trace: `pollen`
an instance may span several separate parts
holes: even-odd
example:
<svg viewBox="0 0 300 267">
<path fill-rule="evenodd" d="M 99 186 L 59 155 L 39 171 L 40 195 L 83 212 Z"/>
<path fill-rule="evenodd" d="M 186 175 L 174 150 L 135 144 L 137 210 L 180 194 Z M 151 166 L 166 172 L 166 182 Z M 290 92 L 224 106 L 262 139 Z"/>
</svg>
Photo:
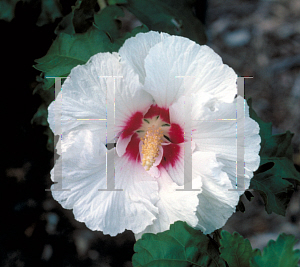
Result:
<svg viewBox="0 0 300 267">
<path fill-rule="evenodd" d="M 142 165 L 146 168 L 147 172 L 153 165 L 158 155 L 159 151 L 159 147 L 162 143 L 163 131 L 161 128 L 156 128 L 154 126 L 150 127 L 149 127 L 143 138 L 141 140 L 143 141 L 142 148 L 142 154 L 143 156 L 142 161 Z"/>
</svg>

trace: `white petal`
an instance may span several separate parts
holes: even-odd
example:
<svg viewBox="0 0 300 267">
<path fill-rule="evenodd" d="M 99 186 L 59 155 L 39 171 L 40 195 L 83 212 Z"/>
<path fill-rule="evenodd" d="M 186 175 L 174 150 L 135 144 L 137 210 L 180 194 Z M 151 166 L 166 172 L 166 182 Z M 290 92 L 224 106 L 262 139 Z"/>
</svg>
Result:
<svg viewBox="0 0 300 267">
<path fill-rule="evenodd" d="M 185 112 L 184 108 L 185 108 L 184 102 L 185 98 L 186 97 L 182 96 L 174 103 L 169 107 L 170 122 L 178 124 L 183 128 L 185 124 Z"/>
<path fill-rule="evenodd" d="M 231 103 L 237 93 L 237 87 L 236 83 L 237 79 L 237 75 L 234 70 L 227 65 L 223 63 L 221 57 L 217 54 L 208 46 L 205 45 L 200 48 L 198 53 L 189 67 L 185 75 L 187 76 L 184 80 L 184 86 L 187 91 L 187 95 L 194 93 L 203 92 L 208 93 L 212 95 L 218 100 L 226 102 Z M 193 77 L 195 78 L 188 78 Z"/>
<path fill-rule="evenodd" d="M 101 155 L 105 155 L 106 151 L 105 145 L 101 143 L 101 138 L 99 133 L 91 131 L 87 129 L 85 130 L 80 130 L 72 131 L 67 134 L 63 134 L 61 139 L 59 139 L 59 143 L 61 147 L 61 155 L 57 161 L 56 160 L 55 167 L 61 168 L 63 178 L 68 177 L 72 177 L 73 180 L 79 180 L 85 177 L 89 176 L 94 173 L 99 172 L 100 168 Z M 61 178 L 61 174 L 56 178 L 54 178 L 54 169 L 52 169 L 51 174 L 51 178 L 53 181 Z"/>
<path fill-rule="evenodd" d="M 130 141 L 131 141 L 132 135 L 128 136 L 124 138 L 123 139 L 122 134 L 118 139 L 117 143 L 116 144 L 116 150 L 119 157 L 123 156 L 125 154 L 126 150 L 127 147 Z"/>
<path fill-rule="evenodd" d="M 184 144 L 182 143 L 183 144 L 178 144 L 179 148 L 179 152 L 177 156 L 176 164 L 173 166 L 170 164 L 166 164 L 164 167 L 171 178 L 177 185 L 182 186 L 184 183 Z"/>
<path fill-rule="evenodd" d="M 155 178 L 159 178 L 161 175 L 161 173 L 159 169 L 157 168 L 159 167 L 153 166 L 147 171 L 148 174 Z"/>
<path fill-rule="evenodd" d="M 124 62 L 126 65 L 126 67 L 129 67 L 134 70 L 134 72 L 138 74 L 140 83 L 144 84 L 146 74 L 144 67 L 144 61 L 149 52 L 150 49 L 158 43 L 159 43 L 166 38 L 168 38 L 170 35 L 166 33 L 160 33 L 152 31 L 146 33 L 139 33 L 134 37 L 127 39 L 121 48 L 120 47 L 119 53 L 121 57 L 121 62 Z"/>
<path fill-rule="evenodd" d="M 193 108 L 193 129 L 197 129 L 193 133 L 193 139 L 196 143 L 198 151 L 211 152 L 216 153 L 218 161 L 224 164 L 223 169 L 229 176 L 234 186 L 236 183 L 236 172 L 237 150 L 236 125 L 236 113 L 238 116 L 238 122 L 239 128 L 242 124 L 244 119 L 244 147 L 245 177 L 244 181 L 240 181 L 241 183 L 245 182 L 245 190 L 249 187 L 250 180 L 253 176 L 253 172 L 258 168 L 260 160 L 259 154 L 260 146 L 259 125 L 249 117 L 249 108 L 245 102 L 245 119 L 243 114 L 237 114 L 237 99 L 232 103 L 221 103 L 217 102 L 211 106 L 215 109 L 211 109 L 206 105 L 198 105 Z M 239 108 L 244 109 L 243 101 L 238 101 Z M 243 187 L 243 183 L 239 186 Z M 240 190 L 240 194 L 244 193 Z"/>
<path fill-rule="evenodd" d="M 121 69 L 117 56 L 109 53 L 99 53 L 94 56 L 84 65 L 80 65 L 72 69 L 70 76 L 64 83 L 61 91 L 56 99 L 49 107 L 49 113 L 48 120 L 51 128 L 55 133 L 55 117 L 61 112 L 61 128 L 63 134 L 73 129 L 82 128 L 96 129 L 97 130 L 106 131 L 106 89 L 113 90 L 113 84 L 107 84 L 105 79 L 100 79 L 99 76 L 104 75 L 120 75 Z M 61 110 L 58 110 L 59 106 L 59 100 L 61 103 Z"/>
<path fill-rule="evenodd" d="M 169 107 L 170 120 L 171 124 L 174 123 L 178 124 L 183 130 L 185 126 L 185 121 L 188 119 L 188 120 L 192 120 L 193 117 L 191 113 L 189 118 L 186 118 L 185 117 L 185 105 L 184 107 L 185 96 L 182 96 L 174 103 Z M 193 152 L 194 151 L 196 147 L 196 143 L 193 141 L 191 141 L 192 151 Z M 195 100 L 194 96 L 197 94 L 193 94 L 191 95 L 192 101 L 196 101 Z M 206 94 L 205 93 L 201 93 L 201 97 L 204 97 L 202 96 Z M 195 98 L 198 100 L 199 100 L 199 98 Z"/>
<path fill-rule="evenodd" d="M 179 186 L 173 182 L 171 178 L 166 171 L 162 167 L 161 172 L 161 176 L 157 180 L 159 184 L 159 195 L 160 199 L 157 203 L 159 210 L 159 215 L 157 219 L 143 231 L 135 235 L 136 239 L 139 239 L 143 233 L 155 233 L 164 231 L 168 230 L 171 224 L 178 220 L 185 221 L 191 226 L 194 227 L 197 225 L 198 221 L 196 214 L 198 203 L 198 196 L 202 191 L 201 186 L 202 186 L 200 174 L 197 168 L 193 169 L 192 189 L 199 189 L 199 191 L 177 191 L 177 189 L 184 189 L 184 186 Z"/>
<path fill-rule="evenodd" d="M 193 156 L 201 167 L 202 192 L 198 195 L 199 203 L 197 210 L 197 214 L 199 221 L 196 228 L 204 232 L 204 234 L 208 234 L 222 227 L 233 213 L 239 200 L 239 194 L 235 191 L 228 191 L 233 188 L 233 187 L 227 174 L 222 169 L 222 164 L 218 163 L 214 153 L 206 152 L 195 152 Z"/>
<path fill-rule="evenodd" d="M 178 156 L 178 159 L 175 166 L 168 165 L 165 167 L 172 180 L 179 185 L 183 185 L 184 181 L 183 176 L 184 178 L 184 143 L 180 143 L 182 144 L 178 144 L 180 148 Z M 185 120 L 186 120 L 185 116 L 184 105 L 184 96 L 183 96 L 179 98 L 179 100 L 172 104 L 169 109 L 170 116 L 170 120 L 171 124 L 174 123 L 178 124 L 183 130 L 185 126 Z M 193 153 L 196 147 L 195 141 L 191 141 L 191 143 L 192 153 Z"/>
<path fill-rule="evenodd" d="M 85 131 L 73 136 L 68 136 L 70 139 L 63 145 L 62 164 L 63 177 L 62 184 L 62 189 L 71 189 L 71 191 L 52 191 L 53 197 L 65 208 L 72 209 L 76 220 L 83 222 L 92 230 L 98 230 L 113 236 L 127 229 L 137 233 L 143 231 L 157 216 L 158 210 L 155 204 L 158 200 L 158 185 L 156 181 L 146 173 L 141 165 L 130 162 L 124 157 L 120 158 L 116 155 L 115 149 L 108 150 L 108 154 L 115 153 L 114 163 L 115 169 L 115 189 L 123 189 L 123 191 L 98 191 L 98 189 L 107 189 L 106 168 L 106 150 L 104 145 L 97 141 L 97 137 L 92 131 Z M 108 168 L 112 167 L 113 162 L 108 162 Z"/>
<path fill-rule="evenodd" d="M 112 54 L 108 53 L 100 53 L 95 55 L 84 65 L 78 66 L 72 69 L 70 76 L 62 86 L 62 90 L 56 99 L 49 107 L 49 112 L 48 121 L 53 132 L 55 132 L 55 117 L 61 112 L 61 126 L 62 134 L 74 129 L 88 128 L 93 131 L 102 131 L 106 137 L 102 139 L 102 143 L 111 142 L 122 128 L 130 116 L 135 112 L 140 111 L 144 113 L 148 110 L 153 101 L 151 96 L 142 90 L 138 80 L 138 76 L 131 70 L 124 70 L 119 61 L 119 57 L 117 53 Z M 115 113 L 115 119 L 106 120 L 108 109 L 110 113 Z M 105 135 L 108 128 L 112 130 Z M 59 100 L 61 103 L 61 111 L 59 108 Z"/>
<path fill-rule="evenodd" d="M 232 69 L 222 63 L 221 59 L 213 50 L 206 46 L 201 46 L 186 38 L 176 36 L 172 36 L 165 39 L 150 49 L 149 53 L 145 60 L 146 79 L 145 80 L 145 90 L 151 94 L 160 107 L 168 107 L 173 103 L 178 100 L 180 96 L 200 92 L 209 92 L 219 99 L 227 102 L 232 101 L 237 91 L 236 82 L 237 76 Z"/>
</svg>

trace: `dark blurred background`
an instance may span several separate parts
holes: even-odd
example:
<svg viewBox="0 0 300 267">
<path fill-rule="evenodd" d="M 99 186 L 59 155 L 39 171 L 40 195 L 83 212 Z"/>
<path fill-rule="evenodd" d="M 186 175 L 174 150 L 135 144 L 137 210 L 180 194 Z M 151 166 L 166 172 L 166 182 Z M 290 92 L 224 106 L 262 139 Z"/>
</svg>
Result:
<svg viewBox="0 0 300 267">
<path fill-rule="evenodd" d="M 34 60 L 45 55 L 55 37 L 54 31 L 61 18 L 56 19 L 51 23 L 41 26 L 36 25 L 41 9 L 41 2 L 37 1 L 33 4 L 25 1 L 16 3 L 15 18 L 10 22 L 0 21 L 1 39 L 1 61 L 3 65 L 1 79 L 2 94 L 1 113 L 4 120 L 3 129 L 1 167 L 1 193 L 0 266 L 10 267 L 39 266 L 73 266 L 130 267 L 133 250 L 134 238 L 132 233 L 128 231 L 113 238 L 87 229 L 84 224 L 75 221 L 72 212 L 62 208 L 45 189 L 51 187 L 49 173 L 53 165 L 53 154 L 46 149 L 47 138 L 44 126 L 31 125 L 31 120 L 41 103 L 40 95 L 32 94 L 37 84 L 36 78 L 40 73 L 33 68 Z M 206 2 L 197 0 L 193 11 L 205 24 L 209 45 L 222 57 L 224 62 L 230 66 L 241 76 L 251 76 L 255 78 L 246 80 L 245 92 L 247 98 L 252 96 L 254 109 L 263 120 L 273 122 L 274 134 L 290 130 L 295 133 L 293 144 L 295 163 L 300 164 L 300 110 L 299 106 L 300 88 L 300 2 L 296 0 L 266 1 L 227 0 L 210 0 Z M 250 240 L 254 248 L 263 248 L 269 239 L 276 239 L 279 233 L 293 234 L 300 240 L 300 195 L 298 190 L 293 196 L 285 217 L 275 214 L 269 215 L 265 212 L 261 198 L 256 194 L 251 203 L 244 199 L 246 213 L 237 212 L 228 222 L 224 228 L 231 232 L 237 231 Z M 128 13 L 123 21 L 125 30 L 139 25 L 139 21 Z M 63 0 L 61 11 L 63 16 L 69 13 L 75 1 Z"/>
<path fill-rule="evenodd" d="M 264 121 L 273 123 L 273 134 L 282 133 L 289 130 L 295 134 L 292 141 L 294 152 L 294 161 L 298 166 L 299 171 L 300 159 L 299 149 L 300 145 L 300 1 L 296 0 L 266 1 L 241 1 L 233 0 L 224 2 L 220 0 L 209 0 L 206 18 L 208 45 L 214 49 L 222 58 L 224 62 L 233 68 L 239 76 L 253 76 L 253 78 L 245 80 L 245 98 L 253 98 L 253 108 Z M 237 212 L 230 218 L 224 228 L 230 232 L 236 231 L 250 240 L 252 247 L 262 249 L 270 239 L 276 240 L 280 233 L 293 234 L 300 240 L 300 191 L 295 191 L 286 212 L 286 217 L 275 214 L 268 215 L 265 211 L 262 200 L 258 194 L 254 192 L 255 198 L 250 202 L 243 198 L 246 209 L 245 213 Z M 299 241 L 295 247 L 300 248 Z"/>
</svg>

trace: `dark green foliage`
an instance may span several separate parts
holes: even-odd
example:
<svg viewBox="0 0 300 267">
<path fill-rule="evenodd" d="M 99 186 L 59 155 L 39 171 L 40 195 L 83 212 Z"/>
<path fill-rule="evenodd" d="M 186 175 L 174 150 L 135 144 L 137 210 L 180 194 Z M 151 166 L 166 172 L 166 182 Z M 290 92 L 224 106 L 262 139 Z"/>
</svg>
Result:
<svg viewBox="0 0 300 267">
<path fill-rule="evenodd" d="M 14 17 L 15 8 L 16 4 L 21 0 L 3 0 L 1 1 L 0 2 L 0 19 L 3 20 L 10 22 Z"/>
<path fill-rule="evenodd" d="M 269 266 L 276 267 L 297 267 L 300 259 L 300 250 L 292 250 L 297 241 L 293 235 L 280 234 L 276 241 L 272 240 L 269 241 L 267 247 L 264 248 L 262 255 L 258 255 L 251 259 L 250 267 L 271 267 Z"/>
<path fill-rule="evenodd" d="M 94 16 L 95 10 L 97 6 L 97 1 L 95 0 L 77 0 L 74 6 L 72 6 L 72 11 L 62 19 L 55 30 L 55 32 L 57 35 L 62 32 L 65 33 L 72 35 L 76 33 L 83 33 L 87 31 L 88 31 L 93 24 L 94 20 Z"/>
<path fill-rule="evenodd" d="M 36 60 L 35 68 L 41 71 L 42 85 L 43 90 L 53 91 L 54 79 L 48 77 L 66 77 L 70 74 L 71 69 L 78 65 L 86 63 L 91 56 L 100 52 L 116 52 L 123 45 L 124 41 L 140 32 L 147 32 L 149 29 L 167 32 L 171 34 L 181 35 L 189 38 L 201 44 L 205 43 L 206 39 L 203 26 L 199 20 L 193 16 L 192 7 L 193 3 L 185 0 L 181 1 L 143 1 L 109 0 L 108 5 L 100 11 L 96 0 L 77 0 L 70 13 L 63 18 L 56 28 L 55 32 L 57 36 L 47 53 L 44 57 Z M 140 20 L 146 24 L 136 28 L 132 32 L 128 32 L 124 35 L 120 34 L 121 22 L 117 19 L 125 15 L 120 5 L 127 8 L 136 15 Z M 53 92 L 49 98 L 42 97 L 45 102 L 39 109 L 31 122 L 38 124 L 47 125 L 47 107 L 53 99 Z M 53 15 L 55 13 L 53 8 L 57 7 L 57 0 L 50 0 L 43 6 L 49 8 L 50 1 L 52 1 Z M 39 94 L 43 94 L 40 89 L 36 90 Z M 8 4 L 15 6 L 16 1 Z"/>
<path fill-rule="evenodd" d="M 34 67 L 44 73 L 46 77 L 66 77 L 70 73 L 71 69 L 80 64 L 85 64 L 91 56 L 97 53 L 102 52 L 112 51 L 114 47 L 111 42 L 107 35 L 103 32 L 94 27 L 93 27 L 83 34 L 77 34 L 71 35 L 64 33 L 60 33 L 56 39 L 53 43 L 48 52 L 45 56 L 41 58 L 36 60 L 37 63 Z M 50 88 L 54 83 L 54 79 L 49 78 L 44 81 L 43 89 L 46 90 Z"/>
<path fill-rule="evenodd" d="M 297 264 L 300 258 L 300 250 L 293 250 L 294 245 L 297 241 L 293 235 L 280 234 L 276 241 L 270 240 L 267 246 L 264 248 L 263 253 L 257 249 L 253 250 L 250 243 L 248 239 L 242 239 L 244 238 L 235 231 L 232 235 L 228 232 L 223 230 L 221 233 L 222 239 L 220 240 L 221 246 L 219 249 L 221 254 L 220 256 L 226 261 L 229 267 L 297 267 Z"/>
<path fill-rule="evenodd" d="M 195 17 L 192 11 L 192 7 L 195 1 L 185 0 L 149 0 L 145 1 L 135 0 L 127 0 L 127 4 L 123 4 L 124 8 L 125 7 L 139 19 L 143 23 L 147 25 L 150 30 L 166 32 L 173 35 L 178 35 L 186 37 L 200 44 L 205 44 L 207 40 L 206 41 L 206 37 L 203 25 L 200 20 Z"/>
<path fill-rule="evenodd" d="M 251 106 L 251 100 L 248 100 L 248 104 L 250 108 L 250 117 L 256 121 L 257 121 L 260 127 L 261 144 L 260 157 L 261 157 L 260 168 L 255 173 L 254 177 L 251 181 L 250 188 L 258 191 L 264 200 L 266 210 L 269 214 L 273 212 L 284 216 L 287 205 L 291 197 L 293 190 L 293 184 L 285 179 L 293 180 L 300 185 L 300 173 L 295 168 L 292 159 L 293 150 L 292 152 L 291 140 L 294 135 L 288 131 L 284 134 L 272 135 L 272 124 L 263 122 L 254 111 Z"/>
<path fill-rule="evenodd" d="M 77 33 L 83 33 L 85 32 L 92 26 L 93 22 L 93 18 L 95 9 L 97 5 L 97 1 L 95 0 L 89 0 L 81 1 L 77 5 L 78 0 L 76 1 L 77 6 L 73 11 L 74 14 L 72 22 L 73 22 L 74 30 Z"/>
<path fill-rule="evenodd" d="M 41 12 L 36 23 L 38 26 L 42 26 L 47 24 L 52 23 L 58 18 L 62 17 L 61 10 L 61 8 L 58 0 L 42 0 L 37 3 L 41 5 Z M 0 19 L 3 20 L 10 22 L 15 16 L 15 11 L 16 5 L 20 2 L 28 4 L 29 3 L 33 5 L 37 1 L 29 0 L 1 0 L 0 3 Z"/>
<path fill-rule="evenodd" d="M 121 27 L 121 22 L 116 18 L 125 16 L 123 11 L 120 7 L 113 5 L 112 6 L 108 6 L 99 12 L 94 15 L 94 21 L 98 29 L 104 31 L 109 36 L 112 41 L 120 37 L 120 33 L 119 31 Z"/>
<path fill-rule="evenodd" d="M 127 0 L 109 0 L 107 1 L 109 5 L 124 4 L 128 3 L 127 2 Z"/>
<path fill-rule="evenodd" d="M 108 6 L 94 15 L 94 1 L 77 1 L 70 14 L 65 17 L 56 29 L 58 35 L 56 39 L 45 56 L 36 60 L 37 65 L 33 66 L 44 73 L 46 77 L 66 77 L 70 73 L 71 69 L 80 64 L 85 64 L 90 57 L 100 52 L 117 52 L 126 39 L 136 35 L 139 32 L 145 32 L 149 29 L 144 25 L 138 27 L 130 33 L 126 33 L 124 37 L 119 34 L 120 24 L 117 18 L 124 15 L 123 10 L 117 6 Z M 87 31 L 83 33 L 74 33 L 79 30 L 74 21 L 81 21 L 80 26 L 83 21 L 90 21 L 92 14 L 93 16 L 94 26 L 89 27 Z M 43 86 L 43 90 L 47 90 L 52 87 L 54 83 L 54 79 L 45 78 Z"/>
<path fill-rule="evenodd" d="M 144 234 L 140 240 L 138 240 L 134 247 L 135 253 L 133 257 L 133 267 L 174 267 L 205 266 L 210 267 L 215 266 L 226 267 L 224 260 L 219 257 L 219 253 L 212 240 L 201 232 L 190 227 L 184 222 L 178 221 L 171 225 L 169 230 L 155 235 L 153 234 Z"/>
<path fill-rule="evenodd" d="M 67 77 L 69 74 L 72 68 L 80 64 L 85 64 L 91 56 L 99 52 L 116 51 L 119 49 L 126 39 L 135 36 L 137 33 L 149 31 L 146 26 L 143 25 L 136 28 L 130 33 L 126 33 L 124 37 L 116 39 L 114 44 L 104 31 L 99 30 L 95 27 L 90 28 L 86 33 L 70 35 L 62 32 L 53 43 L 48 52 L 47 55 L 40 59 L 36 60 L 37 64 L 33 67 L 43 72 L 43 76 L 48 77 Z M 47 112 L 47 107 L 54 98 L 54 92 L 53 88 L 55 80 L 54 78 L 44 78 L 42 83 L 38 85 L 35 91 L 41 95 L 45 103 L 41 105 L 39 109 L 33 117 L 32 122 L 36 124 L 48 125 L 47 120 L 48 113 Z M 49 127 L 45 133 L 48 135 L 48 142 L 47 147 L 49 150 L 53 150 L 53 135 Z"/>
<path fill-rule="evenodd" d="M 221 237 L 222 237 L 220 241 L 221 246 L 219 250 L 221 254 L 220 256 L 228 263 L 229 267 L 250 267 L 250 259 L 255 256 L 257 255 L 261 255 L 261 252 L 257 249 L 253 250 L 250 243 L 248 239 L 245 239 L 235 231 L 232 235 L 228 232 L 223 230 L 221 233 Z"/>
<path fill-rule="evenodd" d="M 47 24 L 52 23 L 56 20 L 54 19 L 60 18 L 62 17 L 61 8 L 58 0 L 42 0 L 41 3 L 41 12 L 39 17 L 37 21 L 37 26 L 43 26 Z"/>
</svg>

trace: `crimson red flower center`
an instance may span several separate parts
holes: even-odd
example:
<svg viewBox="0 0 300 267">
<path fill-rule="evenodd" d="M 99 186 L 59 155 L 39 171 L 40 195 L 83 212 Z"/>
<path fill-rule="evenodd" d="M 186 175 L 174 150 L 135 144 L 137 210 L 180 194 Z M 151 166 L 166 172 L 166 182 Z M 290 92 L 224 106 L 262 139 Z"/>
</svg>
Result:
<svg viewBox="0 0 300 267">
<path fill-rule="evenodd" d="M 179 158 L 180 148 L 179 144 L 184 142 L 184 132 L 181 126 L 175 123 L 170 123 L 169 109 L 161 108 L 156 105 L 152 105 L 144 116 L 141 112 L 137 112 L 130 117 L 127 122 L 122 133 L 122 138 L 125 138 L 131 135 L 131 139 L 127 146 L 125 154 L 131 160 L 139 162 L 148 170 L 152 167 L 157 158 L 161 161 L 157 164 L 157 168 L 171 164 L 173 166 Z M 162 155 L 158 156 L 161 150 Z"/>
</svg>

